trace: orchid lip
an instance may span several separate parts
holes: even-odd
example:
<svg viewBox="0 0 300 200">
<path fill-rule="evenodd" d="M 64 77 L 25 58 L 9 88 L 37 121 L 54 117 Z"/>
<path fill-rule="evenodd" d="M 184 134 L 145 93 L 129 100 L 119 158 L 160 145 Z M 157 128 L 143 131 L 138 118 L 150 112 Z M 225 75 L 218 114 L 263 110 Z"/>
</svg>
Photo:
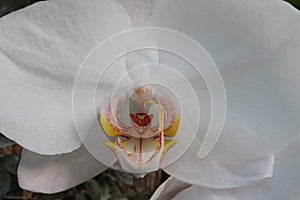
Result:
<svg viewBox="0 0 300 200">
<path fill-rule="evenodd" d="M 159 169 L 162 162 L 168 150 L 176 144 L 176 141 L 171 139 L 176 135 L 180 121 L 180 111 L 178 102 L 174 94 L 173 94 L 166 88 L 157 84 L 148 84 L 134 88 L 133 91 L 128 91 L 124 94 L 120 93 L 119 98 L 115 98 L 105 107 L 101 109 L 100 118 L 100 123 L 104 131 L 110 138 L 114 137 L 115 140 L 107 141 L 104 144 L 111 149 L 117 158 L 122 169 L 129 172 L 143 174 Z"/>
</svg>

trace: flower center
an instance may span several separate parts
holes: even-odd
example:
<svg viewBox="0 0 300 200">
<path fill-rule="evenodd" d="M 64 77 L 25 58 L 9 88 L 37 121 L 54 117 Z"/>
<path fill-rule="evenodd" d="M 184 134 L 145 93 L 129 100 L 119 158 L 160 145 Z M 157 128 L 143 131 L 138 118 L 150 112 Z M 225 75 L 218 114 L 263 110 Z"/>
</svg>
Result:
<svg viewBox="0 0 300 200">
<path fill-rule="evenodd" d="M 100 118 L 101 125 L 105 133 L 110 137 L 116 138 L 115 141 L 108 141 L 104 143 L 112 149 L 122 168 L 127 171 L 133 173 L 145 173 L 157 170 L 161 164 L 165 155 L 170 148 L 176 144 L 177 141 L 170 139 L 176 135 L 180 121 L 180 108 L 176 97 L 169 89 L 157 84 L 148 84 L 129 90 L 115 91 L 108 105 L 101 109 Z"/>
<path fill-rule="evenodd" d="M 133 123 L 137 124 L 139 126 L 144 127 L 150 125 L 151 121 L 153 117 L 153 115 L 152 114 L 148 115 L 147 113 L 138 113 L 134 114 L 130 113 L 130 117 Z"/>
</svg>

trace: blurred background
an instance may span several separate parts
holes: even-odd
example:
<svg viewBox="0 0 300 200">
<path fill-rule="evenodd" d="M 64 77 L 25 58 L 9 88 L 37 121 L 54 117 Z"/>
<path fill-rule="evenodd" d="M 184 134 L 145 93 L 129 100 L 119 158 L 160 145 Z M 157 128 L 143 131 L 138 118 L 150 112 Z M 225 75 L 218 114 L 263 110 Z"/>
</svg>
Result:
<svg viewBox="0 0 300 200">
<path fill-rule="evenodd" d="M 130 174 L 109 169 L 98 176 L 80 185 L 62 193 L 51 195 L 40 194 L 22 190 L 18 185 L 16 174 L 18 165 L 20 159 L 22 148 L 4 136 L 0 132 L 0 200 L 4 199 L 11 200 L 17 199 L 26 200 L 32 199 L 35 200 L 112 200 L 148 200 L 154 191 L 162 182 L 168 178 L 168 175 L 161 171 L 151 173 L 141 179 L 135 178 Z M 0 18 L 16 10 L 23 8 L 41 0 L 0 0 Z M 300 0 L 286 0 L 298 9 L 300 10 Z"/>
</svg>

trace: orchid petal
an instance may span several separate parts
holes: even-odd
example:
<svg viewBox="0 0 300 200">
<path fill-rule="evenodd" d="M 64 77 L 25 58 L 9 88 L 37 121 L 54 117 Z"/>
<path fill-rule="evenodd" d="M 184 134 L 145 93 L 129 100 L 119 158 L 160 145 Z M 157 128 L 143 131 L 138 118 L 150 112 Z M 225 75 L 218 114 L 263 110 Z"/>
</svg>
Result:
<svg viewBox="0 0 300 200">
<path fill-rule="evenodd" d="M 201 0 L 166 0 L 159 4 L 154 15 L 154 25 L 174 29 L 189 35 L 202 45 L 208 52 L 219 68 L 225 84 L 228 105 L 224 131 L 214 150 L 213 155 L 216 159 L 234 162 L 241 162 L 276 153 L 286 145 L 290 143 L 300 130 L 299 82 L 300 72 L 299 64 L 300 60 L 300 13 L 284 1 L 264 1 L 256 0 L 247 2 L 236 0 L 217 2 Z M 200 142 L 204 141 L 201 148 L 206 149 L 207 143 L 199 136 Z"/>
<path fill-rule="evenodd" d="M 55 0 L 37 3 L 31 6 L 1 18 L 0 23 L 0 94 L 1 98 L 0 109 L 0 124 L 1 132 L 24 147 L 37 153 L 50 155 L 69 152 L 78 148 L 81 144 L 75 129 L 72 112 L 72 91 L 75 75 L 81 63 L 92 48 L 110 36 L 123 30 L 130 28 L 131 24 L 129 16 L 119 3 L 111 0 L 67 0 L 63 1 Z M 85 78 L 88 82 L 88 75 L 94 72 L 90 72 Z"/>
<path fill-rule="evenodd" d="M 58 155 L 48 156 L 37 154 L 27 150 L 23 149 L 21 160 L 18 171 L 18 176 L 19 184 L 22 188 L 30 191 L 48 193 L 54 193 L 66 190 L 79 184 L 91 178 L 104 171 L 107 167 L 102 164 L 89 154 L 87 150 L 83 146 L 71 153 Z"/>
<path fill-rule="evenodd" d="M 117 0 L 124 8 L 128 13 L 132 21 L 134 27 L 144 26 L 148 26 L 151 24 L 150 17 L 153 13 L 153 12 L 157 5 L 161 0 L 153 0 L 149 1 L 141 0 Z"/>
<path fill-rule="evenodd" d="M 300 166 L 300 157 L 298 152 L 300 151 L 300 135 L 296 140 L 285 148 L 279 154 L 275 155 L 275 159 L 274 172 L 273 177 L 263 180 L 260 182 L 243 187 L 232 189 L 216 189 L 197 186 L 193 186 L 182 190 L 178 189 L 176 185 L 184 185 L 184 183 L 176 183 L 175 187 L 172 187 L 173 182 L 179 182 L 175 180 L 169 180 L 160 187 L 154 195 L 152 200 L 160 199 L 163 195 L 163 200 L 168 200 L 172 199 L 174 200 L 185 199 L 194 200 L 203 199 L 230 200 L 234 199 L 253 200 L 279 200 L 286 199 L 295 200 L 299 198 L 300 193 L 299 189 L 300 181 L 299 164 Z M 163 188 L 167 188 L 167 192 L 161 192 Z M 178 195 L 174 198 L 174 193 Z"/>
<path fill-rule="evenodd" d="M 172 177 L 169 178 L 169 179 L 159 186 L 159 187 L 152 196 L 150 200 L 166 200 L 170 199 L 174 197 L 179 193 L 187 188 L 191 187 L 192 185 L 189 184 L 178 180 Z"/>
<path fill-rule="evenodd" d="M 147 69 L 149 70 L 143 70 L 143 73 L 141 74 L 135 74 L 135 72 L 134 68 L 143 65 L 153 63 L 158 63 L 159 61 L 159 53 L 157 50 L 153 49 L 144 49 L 142 50 L 137 50 L 130 53 L 126 55 L 126 68 L 132 80 L 136 81 L 140 80 L 149 79 L 149 77 L 154 75 L 152 70 Z"/>
<path fill-rule="evenodd" d="M 274 156 L 268 156 L 257 158 L 256 159 L 241 163 L 231 163 L 219 161 L 210 155 L 203 159 L 199 159 L 197 151 L 199 148 L 200 142 L 196 138 L 194 142 L 188 151 L 179 159 L 171 165 L 163 169 L 172 176 L 182 181 L 192 184 L 213 188 L 219 188 L 223 189 L 228 188 L 234 188 L 243 186 L 260 181 L 269 177 L 272 177 L 273 172 Z"/>
</svg>

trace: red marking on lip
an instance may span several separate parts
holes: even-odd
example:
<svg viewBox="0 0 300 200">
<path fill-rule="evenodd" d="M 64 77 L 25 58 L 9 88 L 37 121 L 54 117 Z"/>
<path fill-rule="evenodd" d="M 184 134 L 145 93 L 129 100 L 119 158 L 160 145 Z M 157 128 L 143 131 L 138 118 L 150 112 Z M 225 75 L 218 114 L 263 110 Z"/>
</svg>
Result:
<svg viewBox="0 0 300 200">
<path fill-rule="evenodd" d="M 142 163 L 142 138 L 140 138 L 140 149 L 139 158 L 139 162 Z"/>
<path fill-rule="evenodd" d="M 153 116 L 152 115 L 148 115 L 145 113 L 138 113 L 134 114 L 130 113 L 130 116 L 131 120 L 139 126 L 140 126 L 144 127 L 149 125 L 151 122 Z"/>
</svg>

